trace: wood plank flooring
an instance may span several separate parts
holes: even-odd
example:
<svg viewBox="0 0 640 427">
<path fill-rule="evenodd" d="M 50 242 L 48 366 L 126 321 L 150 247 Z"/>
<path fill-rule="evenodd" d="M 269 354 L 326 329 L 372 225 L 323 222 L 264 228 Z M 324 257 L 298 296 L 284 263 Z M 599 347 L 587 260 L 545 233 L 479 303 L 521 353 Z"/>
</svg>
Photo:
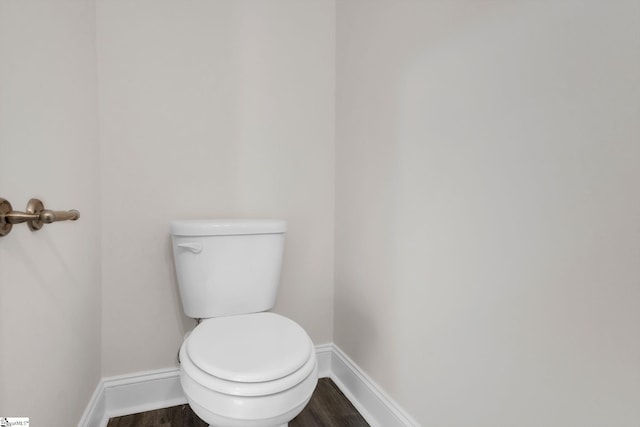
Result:
<svg viewBox="0 0 640 427">
<path fill-rule="evenodd" d="M 321 378 L 310 402 L 300 414 L 289 423 L 289 427 L 362 427 L 369 426 L 366 422 L 331 379 L 327 378 Z M 114 418 L 110 419 L 107 427 L 207 427 L 207 424 L 196 416 L 187 404 L 174 407 Z"/>
</svg>

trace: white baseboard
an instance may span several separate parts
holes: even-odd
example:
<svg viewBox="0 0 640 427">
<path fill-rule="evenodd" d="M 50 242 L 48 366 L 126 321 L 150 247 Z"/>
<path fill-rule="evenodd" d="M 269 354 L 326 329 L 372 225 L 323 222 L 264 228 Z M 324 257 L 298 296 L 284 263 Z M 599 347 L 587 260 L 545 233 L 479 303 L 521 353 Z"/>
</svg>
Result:
<svg viewBox="0 0 640 427">
<path fill-rule="evenodd" d="M 316 353 L 318 361 L 318 378 L 323 378 L 330 377 L 331 375 L 334 345 L 330 343 L 328 344 L 322 344 L 316 346 Z"/>
<path fill-rule="evenodd" d="M 78 427 L 105 427 L 109 419 L 106 415 L 106 401 L 103 384 L 104 382 L 102 379 L 98 384 L 78 424 Z"/>
<path fill-rule="evenodd" d="M 338 387 L 372 427 L 420 427 L 420 424 L 407 413 L 392 399 L 358 366 L 338 347 L 332 344 L 331 378 Z"/>
<path fill-rule="evenodd" d="M 166 369 L 105 378 L 99 383 L 77 427 L 106 427 L 109 418 L 173 406 L 187 403 L 179 381 L 179 368 Z M 372 427 L 419 427 L 418 423 L 407 414 L 372 380 L 347 356 L 336 346 L 332 343 L 315 346 L 318 359 L 318 377 L 330 377 Z"/>
<path fill-rule="evenodd" d="M 142 412 L 179 405 L 187 402 L 179 382 L 179 367 L 106 378 L 99 383 L 77 427 L 106 427 L 109 418 Z"/>
</svg>

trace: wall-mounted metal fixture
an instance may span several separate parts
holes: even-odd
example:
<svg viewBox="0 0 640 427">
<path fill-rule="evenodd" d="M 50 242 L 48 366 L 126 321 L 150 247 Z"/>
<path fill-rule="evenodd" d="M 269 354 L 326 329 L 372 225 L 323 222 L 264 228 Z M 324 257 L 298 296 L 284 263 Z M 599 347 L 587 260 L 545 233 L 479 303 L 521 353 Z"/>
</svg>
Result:
<svg viewBox="0 0 640 427">
<path fill-rule="evenodd" d="M 29 228 L 33 231 L 41 229 L 43 225 L 58 221 L 77 220 L 80 216 L 80 212 L 76 210 L 62 211 L 53 211 L 45 208 L 41 200 L 33 198 L 27 204 L 26 212 L 13 211 L 11 204 L 5 199 L 0 198 L 0 237 L 7 235 L 11 230 L 13 225 L 26 222 Z"/>
</svg>

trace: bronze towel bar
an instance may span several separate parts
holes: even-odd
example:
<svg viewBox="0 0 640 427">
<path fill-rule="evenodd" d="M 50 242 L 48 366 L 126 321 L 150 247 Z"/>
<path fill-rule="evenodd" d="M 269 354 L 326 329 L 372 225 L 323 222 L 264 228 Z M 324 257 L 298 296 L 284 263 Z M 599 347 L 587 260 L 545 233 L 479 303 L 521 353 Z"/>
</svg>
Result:
<svg viewBox="0 0 640 427">
<path fill-rule="evenodd" d="M 77 220 L 80 216 L 80 212 L 76 210 L 62 211 L 56 211 L 45 209 L 41 200 L 33 198 L 27 204 L 26 212 L 13 211 L 11 204 L 5 199 L 0 198 L 0 237 L 7 235 L 11 230 L 13 225 L 26 222 L 30 229 L 34 231 L 41 229 L 44 224 L 48 224 L 53 222 L 71 220 Z"/>
</svg>

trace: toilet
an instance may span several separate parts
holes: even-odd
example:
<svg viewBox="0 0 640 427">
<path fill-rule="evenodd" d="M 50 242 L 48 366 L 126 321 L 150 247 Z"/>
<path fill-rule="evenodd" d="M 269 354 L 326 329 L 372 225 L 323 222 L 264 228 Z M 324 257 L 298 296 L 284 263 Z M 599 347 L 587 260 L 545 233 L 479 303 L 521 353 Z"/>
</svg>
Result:
<svg viewBox="0 0 640 427">
<path fill-rule="evenodd" d="M 317 383 L 317 362 L 314 344 L 302 327 L 289 318 L 267 311 L 274 307 L 280 277 L 286 222 L 279 220 L 231 220 L 178 220 L 170 222 L 174 259 L 179 289 L 185 315 L 199 320 L 197 326 L 186 337 L 179 350 L 180 370 L 180 381 L 188 402 L 195 413 L 212 427 L 276 427 L 287 426 L 289 421 L 299 414 L 309 401 Z"/>
</svg>

